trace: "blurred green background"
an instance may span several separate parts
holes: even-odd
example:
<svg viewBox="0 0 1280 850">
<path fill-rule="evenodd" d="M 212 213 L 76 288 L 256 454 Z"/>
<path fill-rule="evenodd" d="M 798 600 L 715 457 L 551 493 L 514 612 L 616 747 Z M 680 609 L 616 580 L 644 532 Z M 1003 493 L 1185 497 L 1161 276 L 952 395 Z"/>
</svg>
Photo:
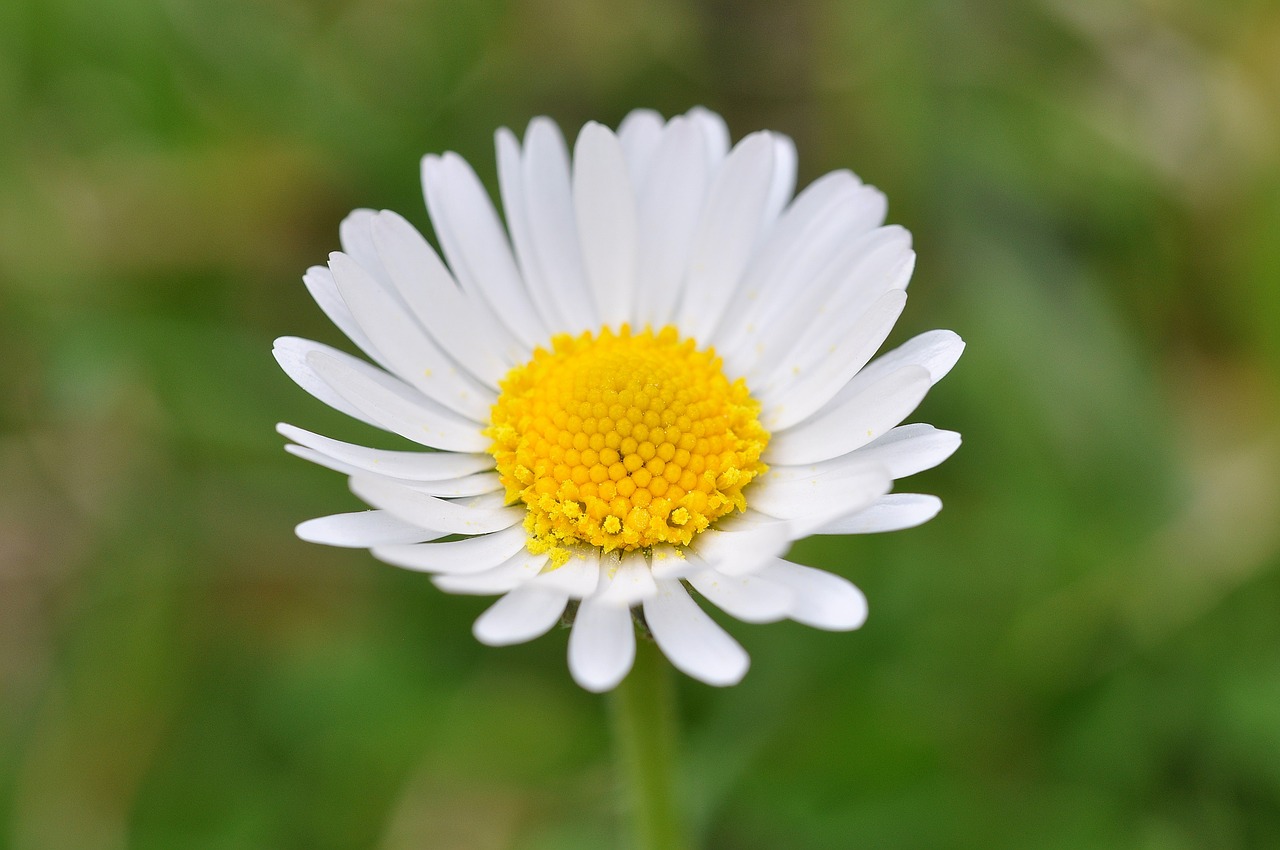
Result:
<svg viewBox="0 0 1280 850">
<path fill-rule="evenodd" d="M 735 137 L 765 126 L 796 137 L 803 183 L 844 166 L 888 192 L 891 220 L 912 229 L 920 257 L 907 313 L 891 342 L 932 327 L 956 328 L 970 348 L 915 417 L 965 434 L 958 456 L 903 488 L 941 494 L 947 507 L 930 525 L 894 535 L 805 542 L 793 557 L 852 577 L 871 598 L 871 619 L 860 633 L 833 636 L 790 624 L 728 626 L 754 656 L 746 683 L 724 692 L 682 679 L 686 799 L 707 848 L 1257 848 L 1280 847 L 1280 4 L 1266 0 L 753 2 L 286 0 L 3 0 L 0 18 L 0 845 L 16 850 L 434 848 L 547 850 L 620 846 L 604 701 L 573 686 L 564 667 L 565 632 L 508 650 L 479 647 L 467 630 L 487 600 L 441 595 L 421 576 L 293 538 L 294 522 L 358 506 L 340 477 L 284 455 L 276 420 L 367 443 L 378 438 L 295 389 L 270 358 L 271 338 L 290 333 L 342 344 L 300 285 L 301 272 L 337 247 L 337 223 L 351 207 L 395 208 L 425 228 L 416 168 L 423 152 L 458 150 L 493 187 L 492 130 L 547 113 L 569 129 L 647 105 L 672 115 L 700 102 L 725 114 Z"/>
</svg>

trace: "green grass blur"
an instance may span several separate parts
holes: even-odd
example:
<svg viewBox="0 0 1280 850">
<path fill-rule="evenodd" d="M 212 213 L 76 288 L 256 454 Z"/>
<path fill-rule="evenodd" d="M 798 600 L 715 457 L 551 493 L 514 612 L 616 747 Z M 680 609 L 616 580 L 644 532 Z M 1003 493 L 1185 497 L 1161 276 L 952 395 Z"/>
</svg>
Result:
<svg viewBox="0 0 1280 850">
<path fill-rule="evenodd" d="M 441 595 L 421 576 L 293 538 L 296 521 L 358 507 L 340 477 L 286 456 L 272 427 L 279 419 L 358 442 L 378 439 L 295 389 L 270 358 L 271 338 L 288 333 L 343 344 L 301 287 L 300 274 L 337 247 L 337 223 L 351 207 L 395 208 L 425 228 L 416 164 L 423 152 L 458 150 L 493 187 L 492 130 L 547 113 L 569 129 L 648 105 L 671 115 L 699 102 L 724 113 L 736 137 L 767 126 L 798 140 L 802 182 L 844 166 L 888 192 L 891 220 L 912 229 L 919 255 L 911 305 L 891 342 L 932 327 L 956 328 L 970 348 L 915 417 L 965 434 L 958 456 L 906 486 L 942 495 L 947 507 L 932 524 L 896 535 L 802 542 L 794 557 L 844 573 L 867 591 L 873 613 L 861 633 L 834 636 L 790 624 L 728 626 L 754 657 L 746 683 L 724 692 L 682 680 L 686 798 L 705 846 L 722 850 L 916 848 L 1180 850 L 1280 847 L 1280 6 L 1269 2 L 907 0 L 661 3 L 515 0 L 489 4 L 393 0 L 3 0 L 0 24 L 0 846 L 17 850 L 334 849 L 565 850 L 615 847 L 618 822 L 603 703 L 569 681 L 563 631 L 520 648 L 485 649 L 468 632 L 486 600 Z"/>
</svg>

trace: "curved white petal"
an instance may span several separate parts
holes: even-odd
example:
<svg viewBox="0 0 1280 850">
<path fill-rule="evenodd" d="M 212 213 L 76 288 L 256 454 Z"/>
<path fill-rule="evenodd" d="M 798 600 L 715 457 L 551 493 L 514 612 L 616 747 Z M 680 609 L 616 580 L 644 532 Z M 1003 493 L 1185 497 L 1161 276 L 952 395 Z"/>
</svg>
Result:
<svg viewBox="0 0 1280 850">
<path fill-rule="evenodd" d="M 386 282 L 385 270 L 382 265 L 377 251 L 372 239 L 371 224 L 377 211 L 363 208 L 354 210 L 343 219 L 339 226 L 339 240 L 343 252 L 349 255 L 368 270 L 381 282 Z"/>
<path fill-rule="evenodd" d="M 348 548 L 366 548 L 374 546 L 394 544 L 421 543 L 441 537 L 442 533 L 420 528 L 380 509 L 323 516 L 302 522 L 295 529 L 296 535 L 304 541 L 332 546 Z"/>
<path fill-rule="evenodd" d="M 490 455 L 477 453 L 379 450 L 336 440 L 284 423 L 279 423 L 276 430 L 287 438 L 337 462 L 372 473 L 413 481 L 435 481 L 459 478 L 494 468 L 494 461 Z"/>
<path fill-rule="evenodd" d="M 830 405 L 808 420 L 772 437 L 764 455 L 765 463 L 791 465 L 819 462 L 842 455 L 864 446 L 904 419 L 922 401 L 930 386 L 929 375 L 921 366 L 907 366 L 865 388 L 861 392 L 837 405 Z"/>
<path fill-rule="evenodd" d="M 547 562 L 547 555 L 533 555 L 526 552 L 520 552 L 498 566 L 474 574 L 442 574 L 433 576 L 432 581 L 441 590 L 449 593 L 475 595 L 491 595 L 505 593 L 532 580 Z"/>
<path fill-rule="evenodd" d="M 568 643 L 568 664 L 572 677 L 583 688 L 596 693 L 610 690 L 620 682 L 631 668 L 635 653 L 635 631 L 629 607 L 605 600 L 597 595 L 583 600 L 577 610 Z"/>
<path fill-rule="evenodd" d="M 814 530 L 814 534 L 853 534 L 876 533 L 902 530 L 918 526 L 932 519 L 941 510 L 942 502 L 936 496 L 921 494 L 888 494 L 878 499 L 865 509 L 841 518 L 830 521 Z"/>
<path fill-rule="evenodd" d="M 568 646 L 568 666 L 574 680 L 583 688 L 598 693 L 610 690 L 623 680 L 633 664 L 635 652 L 634 628 L 629 609 L 588 599 L 581 604 L 577 611 Z"/>
<path fill-rule="evenodd" d="M 887 471 L 892 478 L 899 479 L 936 466 L 952 454 L 960 444 L 960 435 L 954 432 L 940 430 L 926 424 L 917 423 L 893 428 L 872 442 L 851 452 L 825 461 L 801 465 L 773 464 L 768 471 L 768 478 L 777 481 L 789 481 L 810 480 L 820 476 L 877 468 Z"/>
<path fill-rule="evenodd" d="M 382 430 L 389 430 L 376 419 L 349 402 L 316 373 L 307 361 L 308 355 L 315 351 L 323 351 L 338 356 L 350 356 L 320 343 L 295 337 L 282 337 L 275 340 L 272 353 L 285 374 L 305 391 L 321 402 L 338 411 Z"/>
<path fill-rule="evenodd" d="M 760 571 L 759 576 L 788 588 L 793 593 L 793 601 L 788 616 L 799 623 L 826 630 L 844 631 L 857 629 L 866 621 L 867 605 L 865 597 L 859 589 L 846 579 L 827 572 L 777 559 Z"/>
<path fill-rule="evenodd" d="M 767 522 L 757 523 L 743 522 L 740 517 L 733 517 L 720 521 L 717 525 L 702 532 L 695 537 L 690 548 L 704 563 L 728 575 L 742 575 L 750 573 L 769 560 L 785 553 L 795 537 L 789 524 L 770 516 Z M 758 485 L 753 481 L 751 494 L 747 497 L 753 508 Z"/>
<path fill-rule="evenodd" d="M 870 443 L 845 456 L 861 463 L 876 463 L 886 468 L 895 479 L 906 477 L 936 466 L 951 456 L 961 444 L 961 435 L 956 432 L 938 429 L 925 423 L 914 423 L 893 428 Z M 821 465 L 842 463 L 843 458 L 838 458 Z"/>
<path fill-rule="evenodd" d="M 326 266 L 311 266 L 303 276 L 304 284 L 312 298 L 328 318 L 353 343 L 374 361 L 386 366 L 375 346 L 357 323 L 339 292 L 331 271 Z"/>
<path fill-rule="evenodd" d="M 637 325 L 663 326 L 672 321 L 687 267 L 689 254 L 708 187 L 709 170 L 700 128 L 692 121 L 678 116 L 670 122 L 653 157 L 648 178 L 638 192 L 638 266 L 635 305 Z"/>
<path fill-rule="evenodd" d="M 558 566 L 547 565 L 535 580 L 538 585 L 562 593 L 571 598 L 579 599 L 591 596 L 597 590 L 601 573 L 599 549 L 577 549 L 565 564 Z"/>
<path fill-rule="evenodd" d="M 581 130 L 574 148 L 572 184 L 575 215 L 582 248 L 584 269 L 602 322 L 607 326 L 617 326 L 631 319 L 637 266 L 637 210 L 635 194 L 623 149 L 617 137 L 607 127 L 590 121 Z"/>
<path fill-rule="evenodd" d="M 366 270 L 345 254 L 330 254 L 330 266 L 339 289 L 357 321 L 375 343 L 397 375 L 435 402 L 473 421 L 484 421 L 495 399 L 493 392 L 470 379 L 430 338 L 407 311 L 402 301 L 377 282 Z"/>
<path fill-rule="evenodd" d="M 657 582 L 658 592 L 643 603 L 645 621 L 659 647 L 676 668 L 692 677 L 714 686 L 729 686 L 739 682 L 749 668 L 749 658 L 745 650 L 704 612 L 677 581 L 665 580 Z"/>
<path fill-rule="evenodd" d="M 515 256 L 520 272 L 534 304 L 549 331 L 574 326 L 572 310 L 565 307 L 572 300 L 563 293 L 558 281 L 549 281 L 542 271 L 534 244 L 534 237 L 525 195 L 523 153 L 514 133 L 504 127 L 495 132 L 495 144 L 500 195 Z"/>
<path fill-rule="evenodd" d="M 653 575 L 643 553 L 637 550 L 623 554 L 620 559 L 615 556 L 609 556 L 610 564 L 602 563 L 601 588 L 596 591 L 595 597 L 604 602 L 629 608 L 657 592 Z M 605 586 L 606 574 L 609 580 Z"/>
<path fill-rule="evenodd" d="M 460 574 L 478 573 L 500 565 L 523 550 L 526 539 L 525 531 L 519 524 L 499 531 L 455 541 L 400 545 L 381 546 L 373 549 L 372 554 L 385 562 L 411 570 Z"/>
<path fill-rule="evenodd" d="M 440 407 L 389 375 L 352 357 L 340 353 L 315 350 L 306 355 L 306 363 L 310 369 L 351 405 L 380 427 L 423 445 L 447 451 L 478 452 L 486 449 L 490 441 L 482 434 L 480 425 Z"/>
<path fill-rule="evenodd" d="M 881 227 L 864 232 L 868 194 L 875 193 L 869 187 L 859 186 L 838 198 L 787 245 L 787 263 L 759 280 L 747 280 L 743 295 L 753 291 L 761 293 L 726 332 L 738 334 L 721 345 L 726 354 L 726 362 L 743 371 L 755 387 L 777 379 L 776 366 L 778 362 L 802 362 L 812 340 L 830 341 L 848 333 L 849 326 L 868 311 L 875 299 L 892 289 L 904 289 L 914 262 L 909 232 L 897 227 Z"/>
<path fill-rule="evenodd" d="M 476 496 L 503 490 L 499 475 L 493 472 L 483 472 L 452 479 L 443 479 L 424 481 L 413 481 L 391 477 L 395 481 L 417 491 L 444 498 L 459 498 Z M 286 451 L 293 455 L 346 475 L 370 475 L 368 470 L 338 461 L 326 455 L 303 446 L 285 445 Z"/>
<path fill-rule="evenodd" d="M 572 333 L 598 330 L 600 322 L 593 303 L 583 267 L 573 202 L 568 152 L 558 126 L 546 119 L 535 117 L 526 133 L 522 173 L 526 216 L 533 250 L 542 276 L 559 297 L 560 313 L 566 323 L 560 330 Z"/>
<path fill-rule="evenodd" d="M 959 336 L 948 330 L 935 330 L 918 335 L 900 346 L 872 361 L 847 383 L 829 404 L 838 405 L 894 372 L 906 366 L 914 366 L 925 369 L 928 373 L 931 385 L 936 383 L 950 371 L 964 350 L 965 344 Z"/>
<path fill-rule="evenodd" d="M 655 152 L 660 142 L 664 128 L 663 117 L 652 109 L 635 109 L 626 115 L 618 127 L 618 137 L 621 143 L 633 184 L 638 187 L 642 185 Z"/>
<path fill-rule="evenodd" d="M 498 492 L 504 490 L 499 474 L 495 472 L 483 472 L 459 478 L 434 481 L 402 481 L 409 488 L 434 496 L 453 499 L 466 498 Z M 363 470 L 354 469 L 347 474 L 363 474 Z"/>
<path fill-rule="evenodd" d="M 371 506 L 385 510 L 406 521 L 429 529 L 453 534 L 474 535 L 500 531 L 522 522 L 526 512 L 516 507 L 488 507 L 492 503 L 484 496 L 458 502 L 445 500 L 415 491 L 395 482 L 376 477 L 358 477 L 351 477 L 349 484 L 352 492 Z"/>
<path fill-rule="evenodd" d="M 447 355 L 491 388 L 496 389 L 499 381 L 513 365 L 527 356 L 527 349 L 503 330 L 485 304 L 463 292 L 433 248 L 412 224 L 394 212 L 384 211 L 376 216 L 371 225 L 373 238 L 394 289 L 421 326 Z"/>
<path fill-rule="evenodd" d="M 704 597 L 730 615 L 745 622 L 754 623 L 774 622 L 786 618 L 793 605 L 793 594 L 788 588 L 755 575 L 731 575 L 708 568 L 692 573 L 688 578 L 689 583 Z"/>
<path fill-rule="evenodd" d="M 824 474 L 810 479 L 788 480 L 771 479 L 767 473 L 751 496 L 753 509 L 790 522 L 793 532 L 798 536 L 807 535 L 830 520 L 865 508 L 890 490 L 893 482 L 887 471 L 878 466 Z"/>
<path fill-rule="evenodd" d="M 801 356 L 789 361 L 790 377 L 785 381 L 775 378 L 771 385 L 780 387 L 761 394 L 764 406 L 761 415 L 762 424 L 771 431 L 782 431 L 805 420 L 833 399 L 851 379 L 871 358 L 892 330 L 905 305 L 906 293 L 901 290 L 891 290 L 879 299 L 819 356 Z"/>
<path fill-rule="evenodd" d="M 683 550 L 669 544 L 660 544 L 652 548 L 649 558 L 650 572 L 655 579 L 674 579 L 683 578 L 699 567 L 690 559 Z"/>
<path fill-rule="evenodd" d="M 485 301 L 509 333 L 530 349 L 544 341 L 548 335 L 519 274 L 503 229 L 486 191 L 467 162 L 453 152 L 442 157 L 426 156 L 421 163 L 424 192 L 433 224 L 448 262 L 464 291 Z"/>
<path fill-rule="evenodd" d="M 790 199 L 795 189 L 798 156 L 793 139 L 784 135 L 773 133 L 774 153 L 774 168 L 767 201 L 764 208 L 763 224 L 767 227 L 777 218 Z"/>
<path fill-rule="evenodd" d="M 863 449 L 822 462 L 799 465 L 772 464 L 761 480 L 762 486 L 768 486 L 768 482 L 808 482 L 820 477 L 832 475 L 847 475 L 876 470 L 890 472 L 888 467 L 875 461 L 874 457 L 864 457 Z"/>
<path fill-rule="evenodd" d="M 531 582 L 517 587 L 499 599 L 476 620 L 473 626 L 473 635 L 482 643 L 493 646 L 511 645 L 526 642 L 547 632 L 558 622 L 567 604 L 567 595 L 538 586 Z"/>
<path fill-rule="evenodd" d="M 704 151 L 709 165 L 713 171 L 719 167 L 728 154 L 730 145 L 730 134 L 723 117 L 703 107 L 693 107 L 685 115 L 698 126 L 704 142 Z"/>
<path fill-rule="evenodd" d="M 685 335 L 698 339 L 709 338 L 738 285 L 753 251 L 763 225 L 772 181 L 775 150 L 771 133 L 759 132 L 744 138 L 733 150 L 713 180 L 693 242 L 683 296 L 677 308 L 677 324 Z"/>
<path fill-rule="evenodd" d="M 935 384 L 949 373 L 963 352 L 966 343 L 954 331 L 938 329 L 921 333 L 896 348 L 877 358 L 866 366 L 860 374 L 859 379 L 874 379 L 907 365 L 920 365 L 929 372 L 931 382 Z"/>
<path fill-rule="evenodd" d="M 736 297 L 726 310 L 725 316 L 712 341 L 730 364 L 744 361 L 756 347 L 755 339 L 773 325 L 780 313 L 788 309 L 805 290 L 815 284 L 817 274 L 838 250 L 865 228 L 865 220 L 869 219 L 866 197 L 872 190 L 847 171 L 836 171 L 823 176 L 804 189 L 781 215 L 752 259 Z"/>
</svg>

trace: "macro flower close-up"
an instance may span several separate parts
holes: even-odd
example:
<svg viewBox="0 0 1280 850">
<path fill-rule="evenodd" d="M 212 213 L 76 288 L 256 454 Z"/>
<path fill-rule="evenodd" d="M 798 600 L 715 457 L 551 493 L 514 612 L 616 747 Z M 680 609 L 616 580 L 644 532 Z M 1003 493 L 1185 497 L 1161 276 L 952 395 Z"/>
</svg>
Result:
<svg viewBox="0 0 1280 850">
<path fill-rule="evenodd" d="M 443 592 L 500 597 L 474 623 L 475 638 L 492 645 L 523 643 L 569 621 L 568 667 L 576 683 L 593 692 L 613 689 L 628 673 L 635 657 L 637 622 L 678 670 L 711 685 L 734 685 L 748 672 L 748 653 L 702 609 L 700 599 L 749 624 L 791 619 L 823 630 L 856 630 L 866 618 L 867 600 L 847 578 L 783 559 L 794 541 L 809 536 L 902 530 L 930 520 L 942 506 L 932 495 L 895 492 L 895 481 L 939 464 L 958 448 L 960 435 L 922 423 L 902 424 L 960 355 L 964 343 L 950 330 L 927 331 L 877 356 L 903 310 L 914 261 L 910 233 L 886 222 L 886 197 L 847 171 L 830 172 L 796 193 L 797 151 L 789 138 L 772 132 L 754 132 L 734 144 L 721 117 L 699 108 L 668 120 L 649 110 L 632 111 L 616 130 L 588 122 L 569 146 L 554 122 L 535 118 L 522 139 L 504 128 L 496 134 L 500 203 L 495 205 L 468 162 L 454 153 L 424 157 L 420 175 L 437 250 L 412 224 L 392 211 L 357 210 L 340 226 L 341 250 L 305 274 L 306 289 L 366 359 L 293 336 L 276 341 L 275 356 L 294 382 L 334 409 L 418 445 L 412 449 L 372 449 L 281 424 L 290 452 L 349 476 L 351 490 L 372 509 L 308 519 L 296 531 L 305 541 L 369 549 L 380 561 L 427 573 Z"/>
<path fill-rule="evenodd" d="M 0 0 L 0 627 L 0 846 L 6 850 L 849 850 L 1163 850 L 1280 848 L 1280 219 L 1280 3 L 1166 3 L 598 2 L 413 3 L 394 0 Z"/>
</svg>

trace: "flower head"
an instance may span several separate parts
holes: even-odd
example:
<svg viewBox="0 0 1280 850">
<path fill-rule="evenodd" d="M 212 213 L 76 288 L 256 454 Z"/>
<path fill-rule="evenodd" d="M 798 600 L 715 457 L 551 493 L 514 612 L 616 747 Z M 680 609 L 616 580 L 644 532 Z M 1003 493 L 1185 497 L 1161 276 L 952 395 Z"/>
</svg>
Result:
<svg viewBox="0 0 1280 850">
<path fill-rule="evenodd" d="M 752 133 L 730 149 L 724 121 L 703 109 L 665 121 L 650 111 L 632 112 L 616 133 L 594 122 L 581 129 L 571 156 L 557 127 L 535 118 L 521 143 L 505 128 L 496 135 L 504 227 L 474 171 L 454 153 L 423 159 L 425 197 L 443 260 L 418 231 L 395 213 L 357 210 L 341 224 L 342 250 L 303 279 L 328 316 L 374 363 L 297 337 L 277 340 L 276 359 L 299 386 L 340 411 L 423 446 L 419 451 L 372 450 L 281 424 L 291 452 L 350 476 L 350 487 L 374 509 L 302 522 L 298 536 L 317 543 L 366 548 L 388 563 L 429 573 L 445 592 L 501 596 L 474 624 L 476 638 L 493 646 L 527 641 L 549 630 L 576 600 L 568 651 L 571 674 L 586 689 L 609 690 L 627 674 L 635 652 L 634 612 L 675 667 L 712 685 L 736 684 L 748 669 L 748 655 L 696 604 L 688 589 L 742 621 L 766 622 L 789 618 L 824 629 L 855 629 L 865 620 L 866 600 L 846 579 L 781 559 L 800 536 L 897 530 L 925 522 L 941 508 L 935 496 L 890 493 L 894 480 L 937 465 L 959 447 L 959 435 L 923 424 L 899 425 L 960 356 L 964 344 L 950 331 L 928 332 L 873 360 L 904 306 L 914 257 L 906 230 L 884 225 L 885 197 L 844 170 L 826 174 L 793 198 L 796 156 L 790 140 L 769 132 Z"/>
</svg>

